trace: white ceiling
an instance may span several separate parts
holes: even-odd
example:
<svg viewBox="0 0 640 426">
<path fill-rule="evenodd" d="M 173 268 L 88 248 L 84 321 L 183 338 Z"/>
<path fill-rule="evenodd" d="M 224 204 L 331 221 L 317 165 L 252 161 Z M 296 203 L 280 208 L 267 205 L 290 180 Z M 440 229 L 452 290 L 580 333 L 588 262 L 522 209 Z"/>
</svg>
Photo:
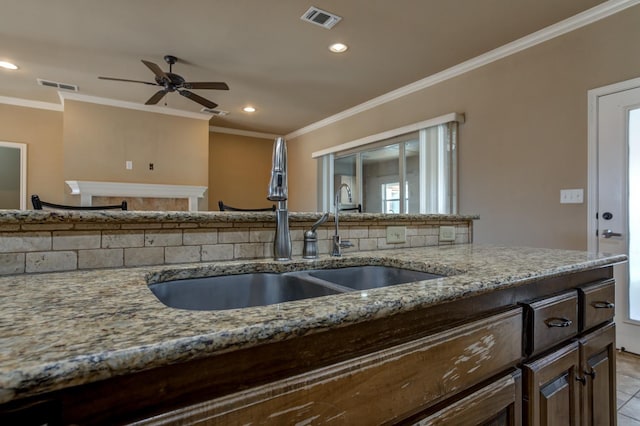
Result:
<svg viewBox="0 0 640 426">
<path fill-rule="evenodd" d="M 215 0 L 2 0 L 0 20 L 0 60 L 8 60 L 21 66 L 18 71 L 0 70 L 0 96 L 53 103 L 61 103 L 56 89 L 36 85 L 37 78 L 79 85 L 80 94 L 143 104 L 159 88 L 141 84 L 98 80 L 98 75 L 153 82 L 153 75 L 140 59 L 153 62 L 168 70 L 162 56 L 170 53 L 181 60 L 172 70 L 189 81 L 225 81 L 230 87 L 230 91 L 192 90 L 197 94 L 218 103 L 218 109 L 231 112 L 225 118 L 214 117 L 210 123 L 216 126 L 278 134 L 288 133 L 470 59 L 600 4 L 603 0 Z M 330 30 L 300 20 L 300 16 L 312 5 L 342 16 L 343 20 Z M 176 109 L 197 112 L 202 106 L 171 92 L 161 103 Z M 329 52 L 327 46 L 336 40 L 349 44 L 349 50 L 340 56 Z M 257 113 L 247 114 L 240 110 L 249 103 L 257 108 Z"/>
</svg>

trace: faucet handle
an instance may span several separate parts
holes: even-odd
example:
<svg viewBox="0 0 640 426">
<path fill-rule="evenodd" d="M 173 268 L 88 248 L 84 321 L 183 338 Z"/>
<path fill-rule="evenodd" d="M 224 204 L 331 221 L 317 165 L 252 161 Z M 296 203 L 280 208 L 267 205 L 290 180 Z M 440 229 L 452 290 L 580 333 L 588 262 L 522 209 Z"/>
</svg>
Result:
<svg viewBox="0 0 640 426">
<path fill-rule="evenodd" d="M 343 240 L 345 241 L 340 241 L 339 244 L 341 248 L 347 248 L 354 247 L 354 245 L 351 241 L 347 240 Z"/>
<path fill-rule="evenodd" d="M 315 232 L 318 227 L 327 221 L 329 214 L 328 212 L 327 212 L 323 214 L 323 215 L 319 220 L 312 225 L 311 230 L 313 232 Z"/>
</svg>

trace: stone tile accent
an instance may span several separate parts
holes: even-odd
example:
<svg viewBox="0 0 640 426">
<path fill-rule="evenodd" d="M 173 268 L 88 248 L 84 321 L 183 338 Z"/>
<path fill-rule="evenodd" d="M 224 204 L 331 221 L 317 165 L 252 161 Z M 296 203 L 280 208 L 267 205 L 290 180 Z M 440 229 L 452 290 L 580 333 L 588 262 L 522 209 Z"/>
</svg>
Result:
<svg viewBox="0 0 640 426">
<path fill-rule="evenodd" d="M 155 247 L 178 246 L 182 245 L 182 231 L 178 230 L 162 230 L 160 231 L 145 231 L 145 246 L 150 247 Z"/>
<path fill-rule="evenodd" d="M 218 243 L 249 243 L 249 231 L 247 228 L 241 229 L 234 228 L 232 229 L 222 229 L 218 230 Z"/>
<path fill-rule="evenodd" d="M 367 227 L 350 227 L 348 230 L 348 234 L 347 234 L 350 239 L 363 238 L 369 238 L 369 231 Z"/>
<path fill-rule="evenodd" d="M 75 230 L 116 230 L 121 229 L 121 225 L 117 224 L 112 224 L 92 223 L 77 223 L 73 226 Z"/>
<path fill-rule="evenodd" d="M 57 223 L 53 224 L 24 224 L 20 226 L 23 231 L 43 231 L 62 230 L 66 230 L 73 229 L 74 225 L 66 223 Z"/>
<path fill-rule="evenodd" d="M 26 253 L 26 265 L 25 270 L 27 273 L 40 272 L 68 271 L 77 269 L 77 256 L 76 252 L 70 251 L 51 251 L 47 252 L 34 252 Z"/>
<path fill-rule="evenodd" d="M 201 258 L 201 246 L 181 246 L 177 247 L 165 247 L 165 263 L 172 264 L 177 263 L 200 262 Z"/>
<path fill-rule="evenodd" d="M 249 241 L 253 243 L 260 242 L 273 242 L 275 238 L 275 230 L 253 229 L 251 229 L 249 235 Z"/>
<path fill-rule="evenodd" d="M 411 247 L 421 247 L 426 246 L 427 237 L 425 236 L 408 236 L 409 243 Z"/>
<path fill-rule="evenodd" d="M 94 223 L 30 223 L 19 225 L 10 224 L 0 225 L 0 275 L 76 269 L 109 268 L 223 260 L 273 258 L 273 242 L 275 235 L 275 223 L 271 221 L 249 219 L 245 221 L 214 222 L 189 221 L 149 222 L 103 223 L 98 220 Z M 355 247 L 342 249 L 346 253 L 374 250 L 471 243 L 473 234 L 472 222 L 428 220 L 424 221 L 391 221 L 375 220 L 358 222 L 341 222 L 340 233 L 344 240 L 351 241 Z M 292 256 L 299 259 L 302 255 L 304 233 L 311 228 L 315 220 L 289 222 L 292 241 Z M 318 254 L 327 254 L 331 251 L 334 226 L 331 221 L 317 228 Z M 407 242 L 399 244 L 386 244 L 386 227 L 393 224 L 405 226 L 407 230 Z M 440 224 L 450 224 L 456 226 L 456 242 L 438 242 Z M 21 231 L 25 226 L 32 227 L 32 231 Z"/>
<path fill-rule="evenodd" d="M 234 245 L 234 259 L 251 259 L 260 258 L 264 257 L 264 243 L 240 243 Z"/>
<path fill-rule="evenodd" d="M 203 261 L 230 260 L 234 258 L 234 244 L 218 244 L 216 245 L 202 245 L 202 251 L 201 255 Z"/>
<path fill-rule="evenodd" d="M 125 266 L 134 266 L 155 265 L 164 264 L 164 247 L 136 247 L 134 248 L 125 248 L 124 255 L 124 260 Z"/>
<path fill-rule="evenodd" d="M 369 250 L 375 250 L 378 248 L 377 243 L 377 238 L 363 238 L 359 240 L 359 246 L 360 250 L 366 251 Z"/>
<path fill-rule="evenodd" d="M 218 242 L 218 231 L 214 229 L 189 229 L 184 231 L 183 236 L 183 245 L 207 245 L 214 244 Z"/>
<path fill-rule="evenodd" d="M 6 232 L 0 233 L 0 253 L 23 252 L 40 251 L 51 250 L 51 232 Z"/>
<path fill-rule="evenodd" d="M 25 253 L 10 253 L 6 254 L 0 254 L 0 275 L 20 274 L 25 272 Z"/>
<path fill-rule="evenodd" d="M 120 248 L 116 249 L 106 249 L 84 250 L 78 250 L 78 269 L 88 269 L 107 268 L 120 267 L 124 266 L 124 249 Z"/>
<path fill-rule="evenodd" d="M 101 242 L 101 233 L 98 231 L 55 231 L 53 234 L 53 250 L 93 249 L 100 248 Z"/>
<path fill-rule="evenodd" d="M 144 231 L 105 231 L 102 235 L 102 248 L 116 248 L 139 247 L 144 247 Z"/>
</svg>

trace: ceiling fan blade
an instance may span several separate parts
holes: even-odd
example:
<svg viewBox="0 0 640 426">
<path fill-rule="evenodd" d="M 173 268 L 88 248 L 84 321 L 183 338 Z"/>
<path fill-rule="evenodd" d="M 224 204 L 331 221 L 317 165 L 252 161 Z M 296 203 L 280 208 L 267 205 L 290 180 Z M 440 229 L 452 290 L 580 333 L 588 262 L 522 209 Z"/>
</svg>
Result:
<svg viewBox="0 0 640 426">
<path fill-rule="evenodd" d="M 227 84 L 223 82 L 185 82 L 182 86 L 186 89 L 203 89 L 224 90 L 230 90 Z"/>
<path fill-rule="evenodd" d="M 165 90 L 161 90 L 157 92 L 150 98 L 144 103 L 147 105 L 154 105 L 156 104 L 166 95 L 167 91 Z"/>
<path fill-rule="evenodd" d="M 129 82 L 140 83 L 150 85 L 159 86 L 157 85 L 159 84 L 150 82 L 135 80 L 125 79 L 108 77 L 98 76 L 98 79 L 109 80 L 118 81 Z"/>
<path fill-rule="evenodd" d="M 178 90 L 181 95 L 186 97 L 208 108 L 214 109 L 218 104 L 217 104 L 191 92 L 186 90 Z"/>
<path fill-rule="evenodd" d="M 142 60 L 141 60 L 156 76 L 159 80 L 167 82 L 168 82 L 172 81 L 170 79 L 162 69 L 156 64 L 148 61 Z"/>
</svg>

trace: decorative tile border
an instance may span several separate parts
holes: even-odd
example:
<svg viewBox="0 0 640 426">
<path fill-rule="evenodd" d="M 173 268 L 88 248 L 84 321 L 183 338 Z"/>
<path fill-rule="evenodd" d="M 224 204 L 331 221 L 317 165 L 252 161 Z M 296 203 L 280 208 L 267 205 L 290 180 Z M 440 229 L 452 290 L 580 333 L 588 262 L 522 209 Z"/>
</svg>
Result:
<svg viewBox="0 0 640 426">
<path fill-rule="evenodd" d="M 131 220 L 93 222 L 89 219 L 56 222 L 50 218 L 39 223 L 28 220 L 0 227 L 0 275 L 109 268 L 231 260 L 272 258 L 275 232 L 275 220 L 252 216 L 246 221 L 241 215 L 223 222 L 209 220 L 198 223 L 173 221 Z M 432 217 L 406 217 L 402 220 L 398 218 L 351 216 L 341 221 L 340 235 L 354 244 L 352 248 L 344 249 L 344 253 L 364 251 L 472 243 L 472 219 L 468 217 L 455 218 L 448 216 L 442 220 L 436 220 Z M 293 258 L 302 257 L 304 231 L 311 229 L 316 216 L 303 216 L 290 221 Z M 328 222 L 317 230 L 319 254 L 329 254 L 334 231 L 332 222 Z M 406 243 L 390 244 L 386 242 L 386 228 L 390 225 L 406 227 Z M 456 226 L 456 238 L 454 242 L 439 241 L 439 229 L 441 225 Z"/>
</svg>

